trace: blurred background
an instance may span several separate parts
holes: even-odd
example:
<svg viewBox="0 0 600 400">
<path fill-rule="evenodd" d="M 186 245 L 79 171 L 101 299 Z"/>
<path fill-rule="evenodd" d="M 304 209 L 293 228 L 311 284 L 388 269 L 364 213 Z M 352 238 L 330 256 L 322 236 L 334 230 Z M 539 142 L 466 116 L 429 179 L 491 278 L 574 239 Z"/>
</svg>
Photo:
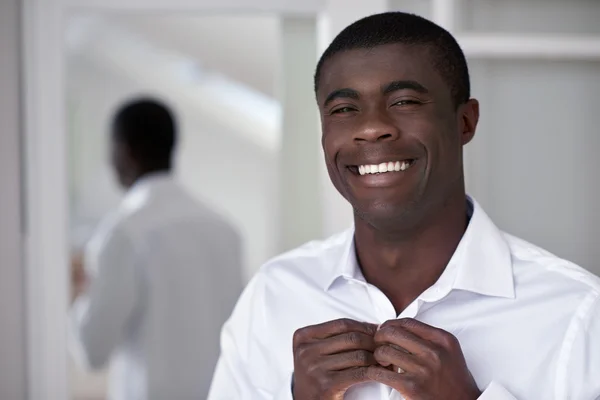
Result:
<svg viewBox="0 0 600 400">
<path fill-rule="evenodd" d="M 600 274 L 600 180 L 596 177 L 600 164 L 599 110 L 597 101 L 600 85 L 600 0 L 394 0 L 374 2 L 324 0 L 323 12 L 317 16 L 291 17 L 276 13 L 247 14 L 240 12 L 201 15 L 144 13 L 75 13 L 66 18 L 64 27 L 68 195 L 69 250 L 74 254 L 86 243 L 98 222 L 122 197 L 108 163 L 108 124 L 115 106 L 137 94 L 151 94 L 165 99 L 176 109 L 181 135 L 176 170 L 179 180 L 199 199 L 230 219 L 244 238 L 243 275 L 247 281 L 268 258 L 308 240 L 326 237 L 351 225 L 351 211 L 329 183 L 321 158 L 317 110 L 312 97 L 312 73 L 319 55 L 339 30 L 362 16 L 379 11 L 398 10 L 413 12 L 438 22 L 457 35 L 469 61 L 474 96 L 481 101 L 481 119 L 476 139 L 467 147 L 466 164 L 468 190 L 502 228 Z M 16 113 L 4 94 L 13 89 L 10 71 L 16 67 L 4 58 L 4 50 L 19 54 L 19 47 L 10 41 L 10 15 L 16 15 L 18 1 L 12 0 L 0 3 L 2 62 L 0 77 L 3 120 L 9 121 L 7 131 L 19 132 Z M 72 400 L 96 400 L 105 399 L 105 373 L 89 374 L 69 363 L 70 393 Z M 19 137 L 2 134 L 1 159 L 3 163 L 2 184 L 20 194 L 18 178 L 21 165 L 11 149 L 19 149 Z M 20 197 L 2 196 L 2 251 L 11 250 L 10 220 L 14 228 Z M 3 320 L 19 322 L 18 307 L 2 312 Z M 0 279 L 5 296 L 19 297 L 13 286 Z M 16 271 L 8 271 L 4 253 L 1 272 L 14 282 Z"/>
</svg>

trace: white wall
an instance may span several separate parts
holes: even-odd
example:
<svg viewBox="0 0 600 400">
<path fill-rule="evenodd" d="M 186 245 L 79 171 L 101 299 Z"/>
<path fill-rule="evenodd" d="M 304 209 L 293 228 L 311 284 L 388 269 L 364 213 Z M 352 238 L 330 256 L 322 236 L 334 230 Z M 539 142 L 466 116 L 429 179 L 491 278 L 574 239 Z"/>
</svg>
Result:
<svg viewBox="0 0 600 400">
<path fill-rule="evenodd" d="M 25 399 L 26 394 L 25 361 L 25 343 L 24 284 L 24 267 L 22 262 L 21 205 L 22 199 L 20 177 L 21 148 L 19 143 L 21 132 L 20 118 L 21 94 L 19 86 L 20 80 L 20 0 L 2 0 L 0 4 L 0 118 L 2 124 L 0 131 L 0 219 L 0 399 Z"/>
<path fill-rule="evenodd" d="M 281 20 L 281 61 L 278 76 L 279 99 L 282 105 L 281 144 L 277 164 L 279 184 L 277 211 L 278 232 L 277 251 L 282 252 L 295 248 L 309 241 L 321 239 L 323 230 L 322 215 L 321 171 L 319 162 L 321 158 L 320 143 L 319 116 L 314 101 L 314 92 L 312 88 L 313 73 L 317 55 L 317 45 L 316 22 L 313 17 L 289 17 Z"/>
</svg>

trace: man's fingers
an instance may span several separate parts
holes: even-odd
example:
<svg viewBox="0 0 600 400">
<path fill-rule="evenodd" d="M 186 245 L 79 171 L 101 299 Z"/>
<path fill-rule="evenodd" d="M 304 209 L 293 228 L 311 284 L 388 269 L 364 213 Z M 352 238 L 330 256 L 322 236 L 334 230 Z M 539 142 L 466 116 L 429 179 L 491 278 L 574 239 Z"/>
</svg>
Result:
<svg viewBox="0 0 600 400">
<path fill-rule="evenodd" d="M 369 368 L 373 368 L 372 366 L 370 367 L 363 367 L 351 368 L 340 371 L 333 372 L 334 379 L 338 383 L 335 385 L 344 389 L 344 391 L 354 385 L 370 381 L 369 374 Z"/>
<path fill-rule="evenodd" d="M 380 366 L 372 366 L 368 368 L 367 375 L 370 380 L 378 382 L 395 389 L 399 391 L 403 396 L 407 396 L 410 392 L 410 388 L 408 387 L 404 391 L 403 388 L 404 386 L 410 386 L 412 381 L 409 375 L 405 373 L 400 374 L 400 373 L 390 370 Z"/>
<path fill-rule="evenodd" d="M 314 344 L 319 348 L 320 355 L 329 355 L 354 350 L 367 350 L 372 353 L 375 349 L 375 344 L 373 336 L 358 332 L 348 332 L 336 336 L 330 337 Z"/>
<path fill-rule="evenodd" d="M 324 357 L 322 361 L 321 367 L 326 370 L 331 371 L 340 371 L 351 368 L 362 367 L 366 367 L 372 365 L 378 365 L 372 352 L 364 350 L 355 350 Z"/>
<path fill-rule="evenodd" d="M 418 358 L 414 355 L 410 354 L 391 345 L 384 345 L 377 348 L 374 353 L 374 357 L 378 364 L 384 367 L 392 365 L 395 367 L 395 372 L 399 366 L 403 371 L 408 373 L 422 369 Z"/>
<path fill-rule="evenodd" d="M 402 319 L 396 320 L 386 322 L 383 326 L 392 325 L 401 327 L 405 330 L 423 339 L 434 343 L 446 348 L 455 345 L 457 341 L 453 335 L 441 329 L 434 327 L 412 318 L 406 318 Z"/>
<path fill-rule="evenodd" d="M 387 344 L 392 344 L 404 350 L 409 353 L 420 355 L 427 354 L 430 350 L 432 342 L 426 340 L 405 328 L 404 324 L 400 323 L 401 320 L 385 322 L 374 337 L 375 344 L 379 346 Z"/>
<path fill-rule="evenodd" d="M 294 346 L 299 344 L 327 338 L 349 332 L 357 332 L 373 336 L 377 328 L 375 324 L 366 323 L 348 319 L 340 319 L 310 326 L 297 330 L 294 335 Z"/>
</svg>

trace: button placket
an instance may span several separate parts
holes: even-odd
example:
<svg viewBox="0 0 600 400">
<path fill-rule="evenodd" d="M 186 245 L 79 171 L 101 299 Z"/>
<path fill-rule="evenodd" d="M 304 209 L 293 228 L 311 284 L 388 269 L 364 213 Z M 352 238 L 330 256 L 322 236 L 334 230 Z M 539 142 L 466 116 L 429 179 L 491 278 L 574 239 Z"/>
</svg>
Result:
<svg viewBox="0 0 600 400">
<path fill-rule="evenodd" d="M 420 309 L 420 305 L 424 302 L 418 298 L 417 298 L 404 310 L 403 310 L 401 314 L 397 316 L 398 319 L 407 318 L 415 318 L 418 314 Z"/>
<path fill-rule="evenodd" d="M 386 297 L 384 293 L 374 286 L 367 283 L 366 287 L 369 297 L 372 306 L 375 312 L 380 323 L 382 323 L 395 317 L 395 311 L 393 305 L 390 300 Z"/>
</svg>

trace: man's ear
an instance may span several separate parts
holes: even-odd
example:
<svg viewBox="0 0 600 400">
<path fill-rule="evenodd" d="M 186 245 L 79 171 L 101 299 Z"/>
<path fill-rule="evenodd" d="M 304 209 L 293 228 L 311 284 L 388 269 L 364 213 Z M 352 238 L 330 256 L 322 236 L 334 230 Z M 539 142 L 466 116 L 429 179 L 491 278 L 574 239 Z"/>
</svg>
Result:
<svg viewBox="0 0 600 400">
<path fill-rule="evenodd" d="M 461 142 L 463 146 L 469 143 L 474 137 L 479 119 L 479 104 L 478 100 L 474 99 L 470 99 L 464 104 L 460 106 L 459 110 L 461 121 L 460 125 L 461 127 Z"/>
<path fill-rule="evenodd" d="M 138 170 L 140 166 L 139 165 L 139 158 L 133 148 L 125 143 L 123 146 L 123 154 L 124 160 L 129 170 Z"/>
</svg>

